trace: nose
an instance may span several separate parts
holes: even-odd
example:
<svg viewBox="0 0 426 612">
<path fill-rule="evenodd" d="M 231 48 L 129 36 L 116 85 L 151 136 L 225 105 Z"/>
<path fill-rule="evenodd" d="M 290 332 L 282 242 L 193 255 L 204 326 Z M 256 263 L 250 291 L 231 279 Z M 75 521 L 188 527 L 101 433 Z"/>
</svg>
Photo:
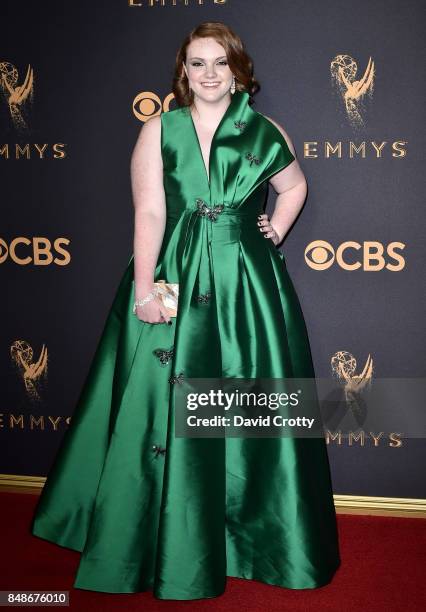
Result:
<svg viewBox="0 0 426 612">
<path fill-rule="evenodd" d="M 206 76 L 209 77 L 215 77 L 216 75 L 215 65 L 214 64 L 212 65 L 207 64 L 206 67 Z"/>
</svg>

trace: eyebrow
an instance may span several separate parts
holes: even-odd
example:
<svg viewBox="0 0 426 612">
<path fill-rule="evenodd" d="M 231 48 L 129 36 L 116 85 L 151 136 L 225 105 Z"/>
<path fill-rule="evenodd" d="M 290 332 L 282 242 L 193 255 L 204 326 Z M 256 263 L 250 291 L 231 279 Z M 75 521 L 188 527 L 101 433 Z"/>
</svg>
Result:
<svg viewBox="0 0 426 612">
<path fill-rule="evenodd" d="M 196 59 L 200 60 L 205 61 L 204 58 L 196 57 L 190 57 L 189 60 L 193 60 Z M 221 59 L 226 59 L 227 56 L 225 55 L 223 56 L 222 56 L 215 58 L 216 60 Z"/>
</svg>

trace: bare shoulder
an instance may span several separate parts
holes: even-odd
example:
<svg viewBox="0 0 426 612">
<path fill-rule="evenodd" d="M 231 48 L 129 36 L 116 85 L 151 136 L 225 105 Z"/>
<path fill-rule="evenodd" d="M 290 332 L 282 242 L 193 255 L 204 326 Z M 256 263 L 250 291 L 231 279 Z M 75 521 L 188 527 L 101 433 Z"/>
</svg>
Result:
<svg viewBox="0 0 426 612">
<path fill-rule="evenodd" d="M 159 144 L 161 135 L 161 116 L 154 116 L 144 123 L 139 133 L 135 148 L 142 146 L 154 146 Z"/>
<path fill-rule="evenodd" d="M 160 166 L 162 162 L 161 155 L 161 116 L 154 116 L 144 123 L 140 130 L 139 134 L 132 153 L 132 164 L 138 163 L 136 164 L 143 166 L 147 165 L 151 167 L 154 165 Z"/>
<path fill-rule="evenodd" d="M 161 117 L 160 115 L 156 115 L 147 120 L 143 127 L 143 128 L 151 133 L 158 133 L 161 129 Z"/>
<path fill-rule="evenodd" d="M 158 115 L 149 119 L 141 128 L 131 156 L 131 179 L 134 207 L 139 211 L 151 211 L 157 215 L 160 211 L 164 212 L 165 208 L 165 195 L 163 183 L 163 168 L 161 150 L 161 120 Z"/>
<path fill-rule="evenodd" d="M 292 142 L 290 137 L 287 132 L 280 123 L 268 116 L 262 113 L 261 113 L 263 117 L 271 122 L 280 132 L 286 141 L 289 148 L 293 155 L 296 156 L 295 150 Z"/>
</svg>

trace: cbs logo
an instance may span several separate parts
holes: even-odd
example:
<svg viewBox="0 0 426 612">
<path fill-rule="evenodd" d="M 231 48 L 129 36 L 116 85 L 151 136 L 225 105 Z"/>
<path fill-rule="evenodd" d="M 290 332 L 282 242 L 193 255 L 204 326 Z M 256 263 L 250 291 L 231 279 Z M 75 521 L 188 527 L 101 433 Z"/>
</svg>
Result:
<svg viewBox="0 0 426 612">
<path fill-rule="evenodd" d="M 68 265 L 71 259 L 70 253 L 62 245 L 69 245 L 70 240 L 66 238 L 56 238 L 53 243 L 46 237 L 32 237 L 31 239 L 24 237 L 16 237 L 11 241 L 9 245 L 0 237 L 0 265 L 9 258 L 15 263 L 19 265 L 28 265 L 32 263 L 39 266 L 54 264 L 62 266 Z"/>
<path fill-rule="evenodd" d="M 386 246 L 379 242 L 375 241 L 365 241 L 361 244 L 354 241 L 346 241 L 339 245 L 336 250 L 329 242 L 321 240 L 315 240 L 307 245 L 304 255 L 305 260 L 309 267 L 315 270 L 325 270 L 329 268 L 336 262 L 338 266 L 345 270 L 352 271 L 360 269 L 364 271 L 380 271 L 385 268 L 390 271 L 395 272 L 402 270 L 405 266 L 405 260 L 399 252 L 405 248 L 405 244 L 398 242 L 391 242 Z"/>
<path fill-rule="evenodd" d="M 159 96 L 153 92 L 147 91 L 138 93 L 132 103 L 133 112 L 136 118 L 143 123 L 152 117 L 159 115 L 163 112 L 167 112 L 170 108 L 170 104 L 174 98 L 173 92 L 167 95 L 163 102 L 161 100 Z"/>
</svg>

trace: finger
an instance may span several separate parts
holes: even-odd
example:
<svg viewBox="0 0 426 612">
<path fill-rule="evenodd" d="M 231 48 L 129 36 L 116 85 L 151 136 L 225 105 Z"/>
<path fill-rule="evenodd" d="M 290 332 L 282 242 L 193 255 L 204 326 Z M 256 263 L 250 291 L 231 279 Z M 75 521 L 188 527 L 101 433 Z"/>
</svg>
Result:
<svg viewBox="0 0 426 612">
<path fill-rule="evenodd" d="M 170 317 L 167 312 L 164 308 L 165 307 L 160 307 L 161 315 L 165 323 L 170 324 L 171 324 L 170 319 Z"/>
<path fill-rule="evenodd" d="M 262 218 L 260 219 L 258 219 L 258 225 L 261 226 L 262 226 L 269 223 L 269 219 L 267 215 L 262 215 Z"/>
<path fill-rule="evenodd" d="M 258 225 L 262 232 L 263 231 L 265 230 L 262 228 L 267 228 L 270 224 L 270 223 L 267 219 L 266 221 L 262 221 L 258 222 Z"/>
</svg>

